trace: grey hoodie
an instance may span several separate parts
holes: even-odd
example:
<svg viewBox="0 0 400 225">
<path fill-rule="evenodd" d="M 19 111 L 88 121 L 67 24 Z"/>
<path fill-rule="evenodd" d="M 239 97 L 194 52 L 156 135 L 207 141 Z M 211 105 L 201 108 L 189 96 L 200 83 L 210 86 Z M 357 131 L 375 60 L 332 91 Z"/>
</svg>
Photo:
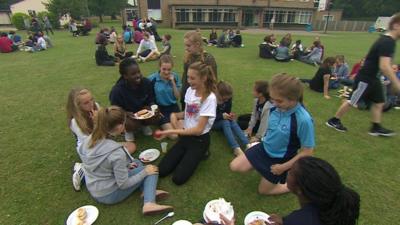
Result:
<svg viewBox="0 0 400 225">
<path fill-rule="evenodd" d="M 88 147 L 92 137 L 91 135 L 84 140 L 78 151 L 81 159 L 82 159 L 85 175 L 85 179 L 87 188 L 93 197 L 103 197 L 114 192 L 118 189 L 127 189 L 143 181 L 147 174 L 144 170 L 133 176 L 128 176 L 129 165 L 132 161 L 132 157 L 128 154 L 121 144 L 109 139 L 100 140 L 92 149 Z"/>
</svg>

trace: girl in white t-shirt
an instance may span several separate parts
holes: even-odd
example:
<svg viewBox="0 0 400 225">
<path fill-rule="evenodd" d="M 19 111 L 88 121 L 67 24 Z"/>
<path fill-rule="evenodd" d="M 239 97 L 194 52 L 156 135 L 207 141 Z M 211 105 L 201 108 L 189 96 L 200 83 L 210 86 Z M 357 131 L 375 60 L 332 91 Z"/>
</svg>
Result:
<svg viewBox="0 0 400 225">
<path fill-rule="evenodd" d="M 186 182 L 192 175 L 201 161 L 207 155 L 210 143 L 210 137 L 209 132 L 212 127 L 216 116 L 217 100 L 215 93 L 216 89 L 216 82 L 211 67 L 201 62 L 197 62 L 190 65 L 188 72 L 188 82 L 190 86 L 185 95 L 185 112 L 171 113 L 171 123 L 175 129 L 159 131 L 155 134 L 164 137 L 172 134 L 176 134 L 180 136 L 177 142 L 168 152 L 159 164 L 159 173 L 160 177 L 164 177 L 173 172 L 172 180 L 175 184 L 180 185 Z M 183 127 L 182 129 L 179 120 L 183 119 Z"/>
</svg>

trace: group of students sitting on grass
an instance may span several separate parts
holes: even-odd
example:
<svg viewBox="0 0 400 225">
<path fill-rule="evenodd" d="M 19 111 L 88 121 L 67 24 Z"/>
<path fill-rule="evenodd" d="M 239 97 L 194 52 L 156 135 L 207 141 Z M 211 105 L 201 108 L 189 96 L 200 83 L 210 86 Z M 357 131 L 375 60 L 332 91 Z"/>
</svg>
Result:
<svg viewBox="0 0 400 225">
<path fill-rule="evenodd" d="M 101 29 L 99 33 L 97 34 L 96 39 L 97 48 L 95 54 L 96 64 L 99 66 L 113 66 L 117 63 L 126 58 L 130 58 L 131 57 L 135 59 L 139 62 L 144 62 L 159 59 L 162 55 L 171 55 L 171 46 L 170 41 L 172 37 L 168 34 L 162 35 L 162 44 L 163 48 L 160 52 L 157 46 L 155 38 L 153 33 L 145 31 L 146 32 L 136 31 L 141 34 L 140 36 L 140 40 L 136 40 L 139 35 L 135 33 L 133 37 L 129 27 L 123 27 L 123 31 L 124 35 L 118 35 L 114 28 L 111 28 L 111 33 L 105 32 L 105 29 Z M 135 54 L 127 49 L 127 44 L 131 44 L 134 43 L 139 43 Z M 112 43 L 113 47 L 114 55 L 109 54 L 106 47 L 108 43 Z"/>
<path fill-rule="evenodd" d="M 305 48 L 300 40 L 296 40 L 292 46 L 292 38 L 290 32 L 283 37 L 279 43 L 276 42 L 276 38 L 274 34 L 267 35 L 264 40 L 259 46 L 259 57 L 269 59 L 274 59 L 280 62 L 288 62 L 295 59 L 305 63 L 318 66 L 321 62 L 324 55 L 324 46 L 322 45 L 319 37 L 316 37 L 313 43 L 309 48 Z"/>
<path fill-rule="evenodd" d="M 53 47 L 51 39 L 45 34 L 41 31 L 34 33 L 28 30 L 28 36 L 26 40 L 22 40 L 21 36 L 12 31 L 11 30 L 8 34 L 4 32 L 0 34 L 0 53 L 9 53 L 17 51 L 36 52 L 45 50 L 49 48 Z"/>
<path fill-rule="evenodd" d="M 211 130 L 222 130 L 236 157 L 230 163 L 230 170 L 237 172 L 246 172 L 254 169 L 262 176 L 258 190 L 260 194 L 273 195 L 291 192 L 298 197 L 301 208 L 282 218 L 276 215 L 271 216 L 271 224 L 292 224 L 323 225 L 332 224 L 355 225 L 358 218 L 360 197 L 357 193 L 343 185 L 338 174 L 332 166 L 324 160 L 312 157 L 315 146 L 314 121 L 303 105 L 303 85 L 296 77 L 285 74 L 277 74 L 269 81 L 256 81 L 253 90 L 254 101 L 252 115 L 237 117 L 232 111 L 233 88 L 228 82 L 218 81 L 216 61 L 212 55 L 204 50 L 201 34 L 196 31 L 189 31 L 184 36 L 185 53 L 184 60 L 184 71 L 181 79 L 173 69 L 174 62 L 169 54 L 160 57 L 158 70 L 147 77 L 143 77 L 139 64 L 131 57 L 124 58 L 119 64 L 120 77 L 112 88 L 109 95 L 110 106 L 102 107 L 97 104 L 89 90 L 85 88 L 73 88 L 68 96 L 67 109 L 68 126 L 77 138 L 77 151 L 83 163 L 75 163 L 72 181 L 75 189 L 80 191 L 83 178 L 90 194 L 96 201 L 106 204 L 115 204 L 127 198 L 133 191 L 141 189 L 144 203 L 142 210 L 144 215 L 172 211 L 174 207 L 155 203 L 169 195 L 166 191 L 157 189 L 158 177 L 165 177 L 171 174 L 173 183 L 181 185 L 187 182 L 194 174 L 201 162 L 209 157 L 212 143 L 210 134 Z M 153 134 L 150 125 L 162 128 L 154 133 L 154 139 L 170 138 L 176 141 L 157 165 L 144 165 L 130 155 L 137 150 L 135 132 L 140 131 L 149 136 Z M 145 120 L 139 120 L 136 113 L 144 109 L 151 109 L 154 104 L 158 110 L 153 117 Z M 230 221 L 222 216 L 223 224 L 234 225 L 235 221 Z M 126 139 L 122 143 L 115 141 L 120 135 Z M 244 132 L 239 124 L 247 125 Z"/>
</svg>

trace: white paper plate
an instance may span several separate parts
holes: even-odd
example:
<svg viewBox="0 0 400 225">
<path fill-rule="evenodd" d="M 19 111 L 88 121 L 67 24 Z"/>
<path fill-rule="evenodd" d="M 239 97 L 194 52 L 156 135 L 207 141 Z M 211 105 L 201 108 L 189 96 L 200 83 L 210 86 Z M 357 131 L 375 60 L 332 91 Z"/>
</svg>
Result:
<svg viewBox="0 0 400 225">
<path fill-rule="evenodd" d="M 248 213 L 245 218 L 244 223 L 246 225 L 250 225 L 250 223 L 256 220 L 261 219 L 265 221 L 270 221 L 268 220 L 270 216 L 267 214 L 263 212 L 259 211 L 254 211 L 249 213 Z"/>
<path fill-rule="evenodd" d="M 156 149 L 148 149 L 140 153 L 139 158 L 139 160 L 145 163 L 147 163 L 155 161 L 160 155 L 160 151 Z"/>
<path fill-rule="evenodd" d="M 77 214 L 77 212 L 79 208 L 83 208 L 86 210 L 87 214 L 87 216 L 85 220 L 86 224 L 90 225 L 94 223 L 96 220 L 99 214 L 99 212 L 97 208 L 95 206 L 91 205 L 85 205 L 87 206 L 83 206 L 76 209 L 70 214 L 67 220 L 66 225 L 76 225 L 78 221 Z"/>
<path fill-rule="evenodd" d="M 149 110 L 148 109 L 149 116 L 144 117 L 142 116 L 138 116 L 136 112 L 134 115 L 134 119 L 141 120 L 145 120 L 151 118 L 155 115 L 153 111 Z M 147 115 L 146 113 L 145 115 Z"/>
<path fill-rule="evenodd" d="M 175 221 L 172 225 L 191 225 L 193 224 L 189 221 L 185 220 L 177 220 L 179 221 Z"/>
<path fill-rule="evenodd" d="M 217 213 L 209 211 L 210 210 L 210 206 L 214 204 L 219 201 L 221 200 L 219 199 L 214 199 L 216 200 L 212 200 L 207 203 L 203 212 L 203 218 L 206 222 L 211 223 L 209 222 L 214 222 L 221 223 L 220 219 L 219 212 Z M 228 215 L 224 214 L 224 215 L 227 219 L 232 220 L 234 216 L 234 211 L 232 205 L 232 211 L 231 209 Z M 212 221 L 209 221 L 210 220 Z"/>
</svg>

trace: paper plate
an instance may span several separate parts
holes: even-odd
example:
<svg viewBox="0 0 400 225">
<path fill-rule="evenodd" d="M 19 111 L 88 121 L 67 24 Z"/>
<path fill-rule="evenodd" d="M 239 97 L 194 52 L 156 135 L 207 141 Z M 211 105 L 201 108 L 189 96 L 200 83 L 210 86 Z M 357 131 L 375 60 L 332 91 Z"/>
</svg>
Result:
<svg viewBox="0 0 400 225">
<path fill-rule="evenodd" d="M 85 220 L 86 224 L 90 225 L 94 223 L 96 220 L 99 214 L 99 212 L 97 208 L 95 206 L 91 205 L 85 205 L 87 206 L 83 206 L 76 209 L 70 214 L 67 220 L 66 225 L 76 225 L 78 222 L 77 212 L 79 208 L 83 208 L 86 210 L 87 214 L 86 218 Z"/>
<path fill-rule="evenodd" d="M 172 225 L 191 225 L 193 224 L 189 221 L 185 220 L 177 220 L 179 221 L 175 221 Z"/>
<path fill-rule="evenodd" d="M 134 115 L 134 119 L 139 120 L 145 120 L 151 118 L 155 115 L 153 111 L 149 110 L 148 109 L 148 113 L 144 115 L 140 116 L 138 116 L 136 112 Z"/>
<path fill-rule="evenodd" d="M 155 161 L 160 155 L 160 151 L 156 149 L 148 149 L 140 153 L 139 158 L 139 160 L 145 163 L 147 163 Z"/>
<path fill-rule="evenodd" d="M 224 215 L 227 219 L 232 220 L 234 216 L 234 211 L 232 205 L 228 202 L 224 201 L 226 200 L 221 198 L 219 199 L 212 200 L 207 203 L 203 212 L 203 218 L 207 223 L 214 222 L 221 223 L 220 218 L 220 213 Z M 221 209 L 220 206 L 222 206 L 223 204 L 225 209 Z M 226 211 L 221 211 L 221 210 L 225 210 Z"/>
<path fill-rule="evenodd" d="M 267 214 L 263 212 L 259 211 L 254 211 L 249 213 L 248 213 L 245 218 L 244 223 L 246 225 L 250 225 L 250 223 L 256 220 L 260 219 L 266 221 L 270 221 L 268 220 L 270 216 Z"/>
</svg>

